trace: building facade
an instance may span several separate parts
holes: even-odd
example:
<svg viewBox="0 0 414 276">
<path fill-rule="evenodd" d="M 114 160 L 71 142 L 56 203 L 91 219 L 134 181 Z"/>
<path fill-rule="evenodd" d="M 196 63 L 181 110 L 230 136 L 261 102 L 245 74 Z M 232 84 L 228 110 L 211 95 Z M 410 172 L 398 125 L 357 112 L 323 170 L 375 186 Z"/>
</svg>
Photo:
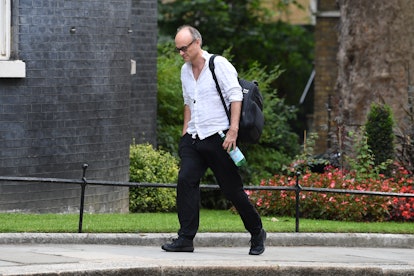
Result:
<svg viewBox="0 0 414 276">
<path fill-rule="evenodd" d="M 17 176 L 80 179 L 82 175 L 82 165 L 88 163 L 86 178 L 100 180 L 129 181 L 129 147 L 132 141 L 156 143 L 156 80 L 157 0 L 55 0 L 43 1 L 21 0 L 4 0 L 1 8 L 1 26 L 2 33 L 0 63 L 0 176 Z M 79 209 L 80 191 L 79 185 L 28 183 L 21 183 L 2 181 L 0 185 L 0 211 L 39 212 L 73 212 Z M 128 212 L 128 188 L 86 186 L 85 212 Z"/>
<path fill-rule="evenodd" d="M 312 118 L 312 127 L 309 131 L 318 133 L 318 138 L 315 145 L 317 153 L 323 153 L 329 150 L 332 146 L 332 131 L 335 131 L 333 123 L 334 117 L 332 110 L 336 99 L 337 99 L 335 89 L 338 73 L 337 65 L 338 41 L 338 28 L 340 17 L 339 8 L 336 0 L 320 0 L 317 6 L 315 32 L 315 69 L 314 92 L 314 112 Z"/>
</svg>

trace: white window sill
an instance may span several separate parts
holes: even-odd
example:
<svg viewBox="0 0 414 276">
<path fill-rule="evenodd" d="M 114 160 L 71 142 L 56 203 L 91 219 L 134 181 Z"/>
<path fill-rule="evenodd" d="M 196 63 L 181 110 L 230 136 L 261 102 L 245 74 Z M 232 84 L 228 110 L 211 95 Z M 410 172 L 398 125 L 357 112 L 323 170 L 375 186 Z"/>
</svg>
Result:
<svg viewBox="0 0 414 276">
<path fill-rule="evenodd" d="M 26 65 L 24 61 L 19 60 L 1 61 L 0 59 L 0 78 L 25 78 L 26 76 Z"/>
</svg>

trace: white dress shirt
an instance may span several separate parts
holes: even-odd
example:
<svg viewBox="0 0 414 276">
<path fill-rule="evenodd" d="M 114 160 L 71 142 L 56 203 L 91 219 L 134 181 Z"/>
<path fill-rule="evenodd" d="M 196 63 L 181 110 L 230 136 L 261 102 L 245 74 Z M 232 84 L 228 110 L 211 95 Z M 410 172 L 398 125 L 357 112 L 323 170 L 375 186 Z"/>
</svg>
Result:
<svg viewBox="0 0 414 276">
<path fill-rule="evenodd" d="M 195 80 L 190 62 L 185 63 L 181 69 L 181 76 L 184 104 L 189 106 L 191 114 L 190 120 L 188 124 L 187 132 L 194 137 L 198 135 L 199 139 L 204 139 L 216 133 L 221 130 L 225 130 L 229 129 L 230 124 L 219 95 L 212 75 L 209 66 L 209 58 L 213 55 L 203 50 L 202 56 L 206 60 L 203 68 L 197 80 Z M 215 72 L 224 98 L 228 109 L 232 101 L 242 101 L 243 98 L 242 91 L 237 78 L 237 72 L 233 65 L 225 58 L 221 56 L 217 56 L 214 61 L 215 67 Z"/>
</svg>

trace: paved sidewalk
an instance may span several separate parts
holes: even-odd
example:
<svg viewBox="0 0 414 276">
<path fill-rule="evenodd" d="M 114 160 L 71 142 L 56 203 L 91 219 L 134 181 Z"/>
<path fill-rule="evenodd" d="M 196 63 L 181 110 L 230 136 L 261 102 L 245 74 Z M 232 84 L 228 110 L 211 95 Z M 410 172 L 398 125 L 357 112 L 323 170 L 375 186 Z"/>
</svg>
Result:
<svg viewBox="0 0 414 276">
<path fill-rule="evenodd" d="M 172 253 L 163 251 L 159 246 L 175 234 L 0 234 L 0 275 L 230 275 L 348 275 L 414 275 L 414 235 L 347 234 L 268 233 L 266 252 L 259 256 L 248 256 L 249 235 L 242 233 L 199 233 L 195 239 L 195 253 Z"/>
</svg>

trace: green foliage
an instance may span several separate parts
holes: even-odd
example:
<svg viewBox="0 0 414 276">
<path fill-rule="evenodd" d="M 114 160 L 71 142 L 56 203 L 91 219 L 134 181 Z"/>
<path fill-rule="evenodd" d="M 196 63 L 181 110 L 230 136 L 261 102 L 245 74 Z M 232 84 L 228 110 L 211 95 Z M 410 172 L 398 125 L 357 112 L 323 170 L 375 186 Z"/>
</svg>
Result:
<svg viewBox="0 0 414 276">
<path fill-rule="evenodd" d="M 288 104 L 297 104 L 304 89 L 313 68 L 313 54 L 314 44 L 313 31 L 302 26 L 290 25 L 283 22 L 262 24 L 261 31 L 263 36 L 260 41 L 257 49 L 252 53 L 250 47 L 246 47 L 239 50 L 244 50 L 243 56 L 248 56 L 257 60 L 264 65 L 278 64 L 286 71 L 271 85 L 277 88 L 279 96 L 285 98 Z M 253 40 L 248 45 L 253 45 Z M 259 47 L 263 47 L 260 51 Z"/>
<path fill-rule="evenodd" d="M 284 164 L 288 164 L 293 158 L 287 154 L 272 148 L 260 146 L 261 145 L 249 145 L 244 152 L 246 152 L 245 156 L 248 161 L 248 165 L 241 168 L 244 179 L 246 185 L 259 185 L 263 179 L 268 179 L 272 177 L 275 173 L 282 170 Z"/>
<path fill-rule="evenodd" d="M 272 81 L 271 86 L 278 91 L 279 96 L 285 99 L 288 104 L 297 104 L 311 72 L 313 67 L 314 38 L 312 28 L 288 24 L 283 22 L 273 22 L 269 19 L 273 13 L 288 13 L 288 3 L 299 4 L 295 0 L 275 0 L 272 6 L 272 10 L 265 8 L 260 0 L 242 0 L 238 1 L 228 0 L 217 0 L 213 1 L 197 0 L 172 1 L 168 3 L 163 3 L 159 0 L 159 32 L 161 39 L 174 36 L 177 28 L 184 24 L 192 25 L 198 28 L 203 36 L 203 44 L 208 46 L 211 52 L 218 53 L 230 47 L 234 65 L 240 70 L 249 68 L 257 61 L 263 66 L 270 70 L 277 64 L 286 71 L 281 77 Z M 299 125 L 304 128 L 302 120 L 294 122 Z"/>
<path fill-rule="evenodd" d="M 389 106 L 385 105 L 372 104 L 365 126 L 367 138 L 367 144 L 371 150 L 374 157 L 375 166 L 385 162 L 390 159 L 393 160 L 395 151 L 394 146 L 394 137 L 393 129 L 394 123 L 391 110 Z"/>
<path fill-rule="evenodd" d="M 385 171 L 392 164 L 393 160 L 389 159 L 385 161 L 378 164 L 375 163 L 375 157 L 368 143 L 367 132 L 366 134 L 365 127 L 361 127 L 361 132 L 358 136 L 353 133 L 350 133 L 349 136 L 354 138 L 354 145 L 355 157 L 347 157 L 347 162 L 351 170 L 355 172 L 355 176 L 358 180 L 369 178 L 378 179 L 380 173 Z"/>
<path fill-rule="evenodd" d="M 182 89 L 180 79 L 180 70 L 183 62 L 181 57 L 174 51 L 175 45 L 172 41 L 168 41 L 158 45 L 157 71 L 158 85 L 157 102 L 158 100 L 157 115 L 157 130 L 158 146 L 166 150 L 175 156 L 177 156 L 177 148 L 179 140 L 181 136 L 183 120 L 183 105 Z"/>
<path fill-rule="evenodd" d="M 288 166 L 283 166 L 283 171 L 289 175 L 294 176 L 297 172 L 304 173 L 308 171 L 308 170 L 312 170 L 318 168 L 323 168 L 329 164 L 329 161 L 327 160 L 315 157 L 314 149 L 316 141 L 318 137 L 317 133 L 310 133 L 308 137 L 305 136 L 303 147 L 301 153 L 295 156 L 294 161 Z"/>
<path fill-rule="evenodd" d="M 258 16 L 259 9 L 261 9 L 259 0 L 245 0 L 233 1 L 217 0 L 213 1 L 203 0 L 191 0 L 171 1 L 167 3 L 163 3 L 163 1 L 159 0 L 158 10 L 159 16 L 158 24 L 161 34 L 169 36 L 174 35 L 177 27 L 186 24 L 194 25 L 203 35 L 205 44 L 216 47 L 211 50 L 219 52 L 231 45 L 227 44 L 231 41 L 236 45 L 243 45 L 243 39 L 247 39 L 250 35 L 256 38 L 258 35 L 253 31 L 259 21 Z M 257 12 L 250 12 L 255 9 Z"/>
<path fill-rule="evenodd" d="M 176 159 L 167 152 L 160 150 L 156 150 L 149 144 L 133 144 L 130 148 L 130 182 L 153 183 L 176 183 L 178 172 L 178 163 Z M 175 210 L 175 189 L 167 188 L 150 188 L 137 187 L 133 188 L 130 188 L 130 212 L 166 212 Z"/>
<path fill-rule="evenodd" d="M 302 154 L 296 156 L 285 174 L 278 174 L 266 181 L 262 181 L 261 186 L 295 186 L 297 182 L 296 172 L 302 172 L 298 183 L 303 187 L 326 188 L 331 189 L 388 192 L 413 193 L 413 179 L 408 170 L 396 163 L 391 167 L 392 160 L 389 159 L 376 165 L 374 156 L 367 142 L 368 138 L 364 126 L 358 135 L 350 134 L 353 139 L 354 150 L 355 156 L 347 156 L 346 159 L 349 166 L 348 170 L 328 166 L 320 173 L 311 172 L 312 165 L 325 161 L 314 158 L 313 149 L 316 136 L 311 134 L 304 145 Z M 301 193 L 300 198 L 301 217 L 319 219 L 354 221 L 383 221 L 387 220 L 402 221 L 413 221 L 414 217 L 413 203 L 414 199 L 408 198 L 394 198 L 382 196 L 362 195 L 306 191 Z M 291 191 L 273 191 L 259 190 L 249 192 L 251 200 L 255 203 L 259 211 L 264 215 L 272 215 L 293 216 L 295 212 L 295 206 L 296 202 L 295 193 Z M 387 175 L 380 173 L 388 168 L 392 168 Z"/>
</svg>

